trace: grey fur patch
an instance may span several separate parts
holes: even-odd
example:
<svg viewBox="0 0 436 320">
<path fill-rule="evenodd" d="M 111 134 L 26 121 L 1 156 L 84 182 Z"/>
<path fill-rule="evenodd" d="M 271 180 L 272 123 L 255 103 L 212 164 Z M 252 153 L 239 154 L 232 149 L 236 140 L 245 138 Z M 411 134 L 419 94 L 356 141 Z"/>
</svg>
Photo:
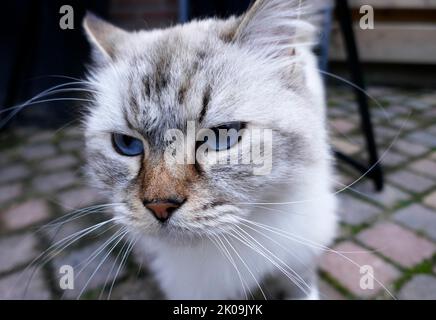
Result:
<svg viewBox="0 0 436 320">
<path fill-rule="evenodd" d="M 94 150 L 87 153 L 88 164 L 92 171 L 97 177 L 101 181 L 110 189 L 127 183 L 128 179 L 129 172 L 127 168 L 118 162 L 112 160 L 108 158 L 102 153 L 98 151 Z"/>
<path fill-rule="evenodd" d="M 204 91 L 202 101 L 202 108 L 199 115 L 198 120 L 199 123 L 202 123 L 206 114 L 210 100 L 211 100 L 211 89 L 210 85 L 207 85 Z"/>
</svg>

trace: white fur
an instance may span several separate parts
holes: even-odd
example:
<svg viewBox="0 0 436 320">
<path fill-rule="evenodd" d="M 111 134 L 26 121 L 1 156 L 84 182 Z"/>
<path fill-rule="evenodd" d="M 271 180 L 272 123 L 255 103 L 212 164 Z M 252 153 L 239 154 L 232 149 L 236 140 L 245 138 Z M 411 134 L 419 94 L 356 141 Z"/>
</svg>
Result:
<svg viewBox="0 0 436 320">
<path fill-rule="evenodd" d="M 134 240 L 139 237 L 135 250 L 139 256 L 144 255 L 166 296 L 171 299 L 203 299 L 246 298 L 257 289 L 265 278 L 275 274 L 281 278 L 281 282 L 298 282 L 298 277 L 316 266 L 317 259 L 333 238 L 336 226 L 335 201 L 331 188 L 330 152 L 326 141 L 324 92 L 314 56 L 311 51 L 310 28 L 299 20 L 298 1 L 271 0 L 262 2 L 248 21 L 243 22 L 233 43 L 224 43 L 217 35 L 219 31 L 233 26 L 238 22 L 233 18 L 227 21 L 213 20 L 199 21 L 165 30 L 131 33 L 120 48 L 110 48 L 112 53 L 123 57 L 95 71 L 90 77 L 98 93 L 86 119 L 87 148 L 92 152 L 99 152 L 128 171 L 123 182 L 117 182 L 114 187 L 106 185 L 102 176 L 111 174 L 114 168 L 107 168 L 97 161 L 90 163 L 90 172 L 96 182 L 115 202 L 127 202 L 131 205 L 118 208 L 114 211 L 131 229 Z M 146 108 L 143 114 L 127 114 L 135 120 L 144 118 L 153 131 L 167 120 L 168 112 L 175 112 L 179 118 L 195 118 L 201 108 L 200 96 L 205 83 L 213 81 L 215 88 L 205 119 L 206 125 L 211 126 L 241 118 L 252 125 L 297 135 L 304 140 L 303 150 L 282 154 L 291 142 L 277 136 L 272 156 L 277 160 L 273 171 L 269 176 L 250 177 L 241 191 L 237 180 L 230 181 L 223 173 L 212 182 L 203 181 L 192 187 L 189 199 L 169 221 L 169 226 L 179 230 L 170 236 L 163 235 L 159 224 L 141 204 L 139 190 L 131 189 L 131 182 L 138 174 L 142 164 L 138 158 L 121 156 L 113 150 L 110 140 L 110 132 L 124 133 L 141 139 L 146 146 L 150 142 L 125 124 L 125 107 L 129 101 L 127 92 L 141 97 L 141 76 L 152 70 L 153 48 L 163 38 L 177 34 L 180 45 L 174 55 L 171 77 L 177 82 L 183 75 L 183 67 L 191 62 L 191 55 L 199 47 L 210 51 L 208 57 L 192 84 L 185 108 L 162 112 L 162 107 L 176 105 L 176 84 L 159 93 L 164 101 L 158 106 L 151 101 L 140 101 Z M 227 205 L 200 211 L 200 205 L 214 202 L 215 191 L 228 200 Z M 310 300 L 316 298 L 316 289 L 311 282 L 306 286 L 301 280 L 299 284 Z M 148 59 L 136 59 L 136 65 L 131 65 L 132 58 L 143 53 Z M 102 42 L 97 33 L 93 33 L 92 42 Z M 246 241 L 236 240 L 234 232 L 242 234 Z M 183 175 L 183 170 L 174 170 L 175 179 Z M 212 166 L 203 169 L 212 176 Z M 208 221 L 198 222 L 198 218 L 209 217 Z M 289 79 L 290 83 L 284 83 L 281 75 Z M 218 241 L 220 250 L 210 238 Z M 305 163 L 298 162 L 299 158 L 307 159 Z M 261 225 L 267 225 L 270 230 L 263 229 Z M 304 42 L 297 31 L 302 31 Z M 107 44 L 98 48 L 108 48 Z"/>
</svg>

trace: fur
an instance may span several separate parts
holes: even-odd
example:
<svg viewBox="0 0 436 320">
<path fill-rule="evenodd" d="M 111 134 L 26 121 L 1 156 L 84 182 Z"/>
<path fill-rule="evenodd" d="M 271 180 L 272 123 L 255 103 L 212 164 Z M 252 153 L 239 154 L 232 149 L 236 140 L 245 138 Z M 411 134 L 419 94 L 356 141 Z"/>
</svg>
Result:
<svg viewBox="0 0 436 320">
<path fill-rule="evenodd" d="M 212 19 L 197 21 L 164 29 L 127 33 L 89 14 L 83 24 L 94 49 L 95 65 L 88 77 L 96 94 L 84 120 L 90 177 L 106 194 L 110 201 L 123 203 L 113 211 L 120 223 L 128 227 L 135 242 L 135 252 L 146 259 L 166 296 L 171 299 L 204 299 L 249 298 L 268 277 L 279 277 L 286 288 L 286 297 L 316 296 L 316 283 L 313 277 L 319 255 L 334 237 L 336 225 L 335 202 L 331 188 L 331 159 L 326 135 L 324 92 L 312 50 L 314 29 L 308 21 L 309 11 L 297 1 L 281 0 L 260 0 L 243 16 L 226 20 Z M 267 175 L 253 175 L 253 164 L 243 165 L 221 164 L 183 165 L 162 159 L 166 145 L 165 133 L 172 129 L 187 130 L 186 121 L 194 121 L 199 128 L 209 128 L 234 121 L 246 122 L 248 130 L 263 128 L 272 130 L 271 148 L 272 169 Z M 164 226 L 141 204 L 145 197 L 163 198 L 182 195 L 187 200 Z M 121 156 L 112 148 L 110 136 L 113 132 L 125 134 L 141 139 L 145 147 L 144 155 L 136 157 Z M 239 148 L 242 153 L 249 152 L 249 139 L 242 135 Z M 188 145 L 186 151 L 192 154 L 194 146 Z"/>
</svg>

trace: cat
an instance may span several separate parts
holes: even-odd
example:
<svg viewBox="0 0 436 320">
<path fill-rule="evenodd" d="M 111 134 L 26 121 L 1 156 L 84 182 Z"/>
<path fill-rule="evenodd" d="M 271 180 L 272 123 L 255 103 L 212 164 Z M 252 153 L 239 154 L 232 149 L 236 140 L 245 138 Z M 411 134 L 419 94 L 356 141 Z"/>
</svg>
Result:
<svg viewBox="0 0 436 320">
<path fill-rule="evenodd" d="M 113 212 L 116 222 L 127 229 L 137 257 L 146 261 L 167 299 L 246 299 L 260 294 L 264 299 L 274 297 L 274 291 L 279 290 L 282 297 L 292 299 L 317 299 L 316 268 L 321 254 L 334 237 L 336 228 L 335 201 L 331 186 L 332 159 L 327 140 L 324 91 L 315 56 L 312 51 L 317 32 L 310 21 L 309 5 L 294 0 L 258 0 L 239 18 L 198 20 L 164 29 L 130 32 L 121 29 L 89 13 L 85 17 L 83 26 L 92 48 L 93 63 L 88 76 L 94 94 L 83 121 L 89 177 L 115 205 Z M 271 159 L 271 169 L 261 174 L 255 174 L 256 163 L 201 162 L 179 163 L 168 149 L 173 144 L 167 133 L 175 129 L 186 134 L 189 123 L 194 124 L 196 133 L 208 129 L 213 133 L 228 129 L 238 132 L 236 138 L 226 133 L 224 140 L 211 138 L 183 143 L 175 141 L 190 158 L 202 146 L 207 145 L 206 158 L 213 155 L 223 158 L 251 152 L 250 145 L 261 149 L 260 156 Z M 269 130 L 271 134 L 254 141 L 247 132 Z M 276 281 L 275 289 L 267 281 Z"/>
</svg>

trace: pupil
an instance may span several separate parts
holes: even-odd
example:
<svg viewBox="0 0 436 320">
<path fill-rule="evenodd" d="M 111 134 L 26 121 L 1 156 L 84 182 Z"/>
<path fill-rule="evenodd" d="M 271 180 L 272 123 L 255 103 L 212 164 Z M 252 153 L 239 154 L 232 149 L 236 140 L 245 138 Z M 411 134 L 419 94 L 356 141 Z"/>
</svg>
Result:
<svg viewBox="0 0 436 320">
<path fill-rule="evenodd" d="M 124 135 L 123 138 L 123 142 L 126 146 L 130 146 L 132 143 L 133 139 L 131 137 Z"/>
</svg>

